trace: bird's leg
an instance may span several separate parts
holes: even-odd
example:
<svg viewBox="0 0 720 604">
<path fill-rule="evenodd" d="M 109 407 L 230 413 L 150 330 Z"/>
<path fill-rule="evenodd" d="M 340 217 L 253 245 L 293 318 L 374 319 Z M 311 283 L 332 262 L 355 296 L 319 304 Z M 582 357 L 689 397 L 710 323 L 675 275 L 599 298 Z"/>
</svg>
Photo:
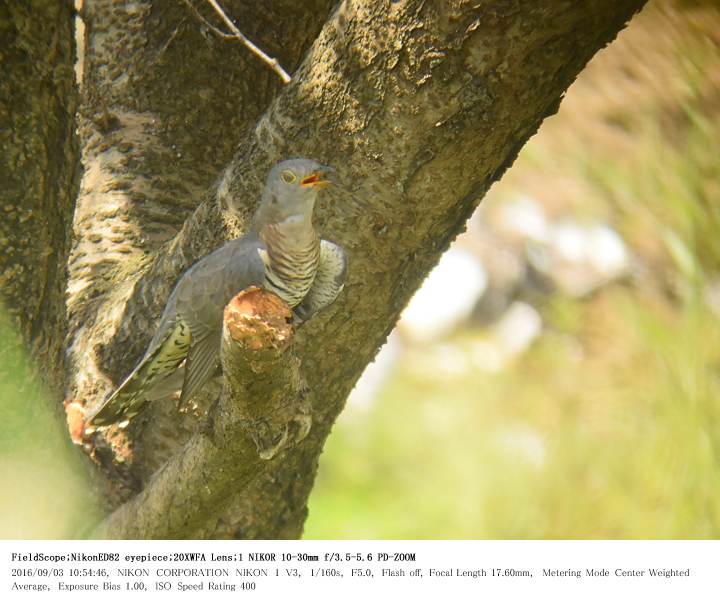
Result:
<svg viewBox="0 0 720 604">
<path fill-rule="evenodd" d="M 292 311 L 292 326 L 296 329 L 303 325 L 305 321 L 310 317 L 306 316 L 302 316 L 299 311 L 299 307 Z"/>
</svg>

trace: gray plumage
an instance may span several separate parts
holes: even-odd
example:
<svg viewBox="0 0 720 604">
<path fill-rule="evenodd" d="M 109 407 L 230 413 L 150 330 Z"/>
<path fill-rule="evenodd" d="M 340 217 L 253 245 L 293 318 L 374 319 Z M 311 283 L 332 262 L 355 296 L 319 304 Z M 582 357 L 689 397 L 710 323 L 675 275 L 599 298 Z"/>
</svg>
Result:
<svg viewBox="0 0 720 604">
<path fill-rule="evenodd" d="M 342 248 L 330 242 L 320 240 L 312 224 L 312 215 L 318 189 L 329 182 L 324 179 L 328 169 L 311 160 L 299 158 L 280 162 L 271 170 L 250 231 L 242 237 L 229 242 L 196 263 L 182 276 L 168 300 L 157 330 L 144 356 L 130 375 L 87 420 L 88 427 L 98 427 L 133 418 L 144 408 L 149 398 L 158 398 L 156 392 L 163 392 L 163 382 L 171 383 L 181 363 L 185 361 L 180 404 L 186 403 L 211 376 L 219 360 L 224 307 L 235 294 L 255 284 L 275 293 L 293 308 L 297 318 L 304 321 L 335 300 L 342 290 L 346 272 L 346 257 Z"/>
</svg>

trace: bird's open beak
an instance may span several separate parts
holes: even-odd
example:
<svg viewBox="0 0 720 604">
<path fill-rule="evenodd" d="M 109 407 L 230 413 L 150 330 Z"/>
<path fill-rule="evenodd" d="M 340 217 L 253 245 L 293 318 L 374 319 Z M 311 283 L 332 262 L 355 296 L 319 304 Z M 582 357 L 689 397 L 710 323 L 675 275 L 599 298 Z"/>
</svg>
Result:
<svg viewBox="0 0 720 604">
<path fill-rule="evenodd" d="M 331 181 L 327 178 L 329 170 L 321 169 L 320 170 L 316 170 L 306 177 L 300 181 L 300 185 L 304 187 L 324 187 L 331 184 Z"/>
</svg>

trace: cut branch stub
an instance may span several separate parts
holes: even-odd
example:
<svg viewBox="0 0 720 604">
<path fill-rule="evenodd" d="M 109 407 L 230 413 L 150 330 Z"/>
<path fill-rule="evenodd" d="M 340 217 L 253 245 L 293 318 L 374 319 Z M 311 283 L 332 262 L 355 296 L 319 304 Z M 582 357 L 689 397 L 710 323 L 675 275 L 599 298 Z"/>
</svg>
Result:
<svg viewBox="0 0 720 604">
<path fill-rule="evenodd" d="M 307 388 L 300 372 L 300 360 L 288 348 L 293 338 L 292 312 L 289 306 L 274 294 L 254 286 L 239 292 L 225 308 L 221 358 L 225 380 L 222 400 L 213 419 L 216 435 L 222 435 L 226 430 L 233 431 L 240 425 L 250 434 L 261 459 L 270 459 L 287 447 L 304 439 L 312 424 L 310 405 L 306 400 Z"/>
<path fill-rule="evenodd" d="M 288 346 L 291 340 L 292 330 L 292 312 L 289 306 L 276 295 L 253 286 L 244 290 L 235 296 L 227 305 L 224 312 L 224 324 L 227 337 L 234 343 L 244 349 L 256 352 L 260 351 L 282 353 Z"/>
</svg>

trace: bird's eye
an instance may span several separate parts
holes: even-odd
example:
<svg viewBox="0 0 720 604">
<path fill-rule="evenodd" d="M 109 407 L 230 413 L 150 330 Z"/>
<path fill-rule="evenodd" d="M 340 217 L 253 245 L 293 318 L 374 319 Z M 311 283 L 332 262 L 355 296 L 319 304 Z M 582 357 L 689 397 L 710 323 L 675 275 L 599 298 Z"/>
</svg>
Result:
<svg viewBox="0 0 720 604">
<path fill-rule="evenodd" d="M 289 184 L 293 183 L 296 179 L 296 177 L 294 173 L 288 170 L 286 170 L 282 172 L 282 178 L 284 182 Z"/>
</svg>

